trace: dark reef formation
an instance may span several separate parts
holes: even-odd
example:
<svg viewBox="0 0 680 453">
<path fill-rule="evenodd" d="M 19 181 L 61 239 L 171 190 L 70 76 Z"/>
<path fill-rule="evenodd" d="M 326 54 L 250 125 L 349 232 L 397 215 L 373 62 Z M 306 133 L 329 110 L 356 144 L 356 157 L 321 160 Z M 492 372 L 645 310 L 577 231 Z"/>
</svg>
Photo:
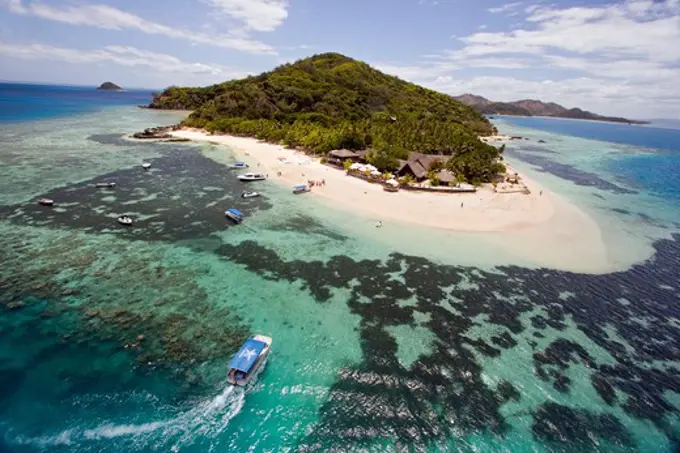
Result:
<svg viewBox="0 0 680 453">
<path fill-rule="evenodd" d="M 680 412 L 667 398 L 667 392 L 680 393 L 680 296 L 680 235 L 656 242 L 654 259 L 622 272 L 594 275 L 507 266 L 492 271 L 436 263 L 424 258 L 395 253 L 384 260 L 359 260 L 341 254 L 324 261 L 285 260 L 279 252 L 250 239 L 237 245 L 223 243 L 213 234 L 228 228 L 221 215 L 203 207 L 219 199 L 249 212 L 271 208 L 268 199 L 241 200 L 241 186 L 231 186 L 224 168 L 194 152 L 171 149 L 153 162 L 153 169 L 172 177 L 174 185 L 165 187 L 162 177 L 132 169 L 94 178 L 116 180 L 116 202 L 138 201 L 133 210 L 148 215 L 163 213 L 165 221 L 148 220 L 131 229 L 113 228 L 111 219 L 100 214 L 108 194 L 91 190 L 87 181 L 42 194 L 69 204 L 65 212 L 47 211 L 32 203 L 0 207 L 0 215 L 16 226 L 0 237 L 0 310 L 7 317 L 41 306 L 42 317 L 75 316 L 81 331 L 67 332 L 70 341 L 81 341 L 81 335 L 99 335 L 123 343 L 138 343 L 140 361 L 168 361 L 185 364 L 227 357 L 248 332 L 247 322 L 212 304 L 198 282 L 201 272 L 180 266 L 158 266 L 161 256 L 145 256 L 141 261 L 109 262 L 103 257 L 133 251 L 137 240 L 185 244 L 273 281 L 299 282 L 321 305 L 344 293 L 348 309 L 360 319 L 357 329 L 362 351 L 362 362 L 339 370 L 313 430 L 299 438 L 300 451 L 348 451 L 385 443 L 422 449 L 483 431 L 504 439 L 519 417 L 535 439 L 555 451 L 635 451 L 634 441 L 618 413 L 649 422 L 666 434 L 677 450 L 677 427 L 670 423 Z M 499 360 L 524 360 L 536 379 L 534 385 L 553 390 L 565 400 L 536 402 L 533 407 L 508 416 L 501 410 L 505 404 L 526 403 L 521 386 L 503 376 L 495 385 L 484 378 L 486 364 Z M 406 367 L 398 359 L 399 342 L 388 329 L 395 326 L 425 327 L 434 336 L 428 351 Z M 349 240 L 310 218 L 300 216 L 283 220 L 271 228 L 287 231 L 303 228 L 329 241 Z M 575 379 L 585 379 L 607 413 L 568 406 Z M 116 234 L 131 240 L 126 246 L 100 253 L 97 245 L 76 232 Z M 58 240 L 46 244 L 26 226 L 50 227 Z M 120 282 L 143 282 L 144 290 L 130 299 L 131 290 Z M 213 194 L 205 184 L 226 188 Z M 146 199 L 149 193 L 160 194 L 153 202 Z M 145 193 L 134 188 L 144 182 Z"/>
</svg>

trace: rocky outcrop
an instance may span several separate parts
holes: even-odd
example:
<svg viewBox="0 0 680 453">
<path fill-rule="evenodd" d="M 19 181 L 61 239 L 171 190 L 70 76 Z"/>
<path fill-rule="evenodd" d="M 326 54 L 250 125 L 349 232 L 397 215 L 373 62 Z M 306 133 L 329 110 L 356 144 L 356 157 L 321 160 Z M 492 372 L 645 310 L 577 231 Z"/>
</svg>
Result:
<svg viewBox="0 0 680 453">
<path fill-rule="evenodd" d="M 186 142 L 191 141 L 188 139 L 175 137 L 169 133 L 180 129 L 180 126 L 176 125 L 171 126 L 163 126 L 148 128 L 141 132 L 133 133 L 132 138 L 143 140 L 158 140 L 166 142 Z"/>
<path fill-rule="evenodd" d="M 104 82 L 104 83 L 100 85 L 97 89 L 97 90 L 108 91 L 123 91 L 123 88 L 111 82 Z"/>
</svg>

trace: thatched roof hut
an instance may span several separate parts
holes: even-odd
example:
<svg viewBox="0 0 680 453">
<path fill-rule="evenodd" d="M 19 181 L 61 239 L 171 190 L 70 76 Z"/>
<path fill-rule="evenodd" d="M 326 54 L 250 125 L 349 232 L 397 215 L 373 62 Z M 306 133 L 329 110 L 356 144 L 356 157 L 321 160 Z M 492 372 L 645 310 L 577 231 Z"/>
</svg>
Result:
<svg viewBox="0 0 680 453">
<path fill-rule="evenodd" d="M 456 176 L 451 171 L 445 170 L 441 170 L 443 171 L 439 171 L 436 175 L 439 180 L 441 184 L 452 185 L 450 184 L 456 182 Z"/>
<path fill-rule="evenodd" d="M 359 154 L 354 151 L 343 149 L 338 150 L 329 151 L 328 155 L 329 157 L 341 160 L 345 160 L 349 159 L 351 160 L 355 160 L 359 158 Z"/>
<path fill-rule="evenodd" d="M 429 155 L 421 153 L 414 153 L 409 154 L 409 159 L 406 161 L 400 161 L 400 167 L 396 172 L 397 175 L 402 176 L 409 174 L 418 180 L 426 179 L 431 166 L 434 162 L 441 161 L 445 161 L 446 156 L 434 155 Z"/>
</svg>

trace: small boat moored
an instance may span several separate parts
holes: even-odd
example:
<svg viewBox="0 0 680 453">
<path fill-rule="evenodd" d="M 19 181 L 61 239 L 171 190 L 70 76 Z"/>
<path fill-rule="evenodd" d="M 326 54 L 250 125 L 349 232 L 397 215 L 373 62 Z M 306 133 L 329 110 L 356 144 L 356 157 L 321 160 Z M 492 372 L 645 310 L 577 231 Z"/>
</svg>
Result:
<svg viewBox="0 0 680 453">
<path fill-rule="evenodd" d="M 247 168 L 250 166 L 245 162 L 235 162 L 228 167 L 232 169 L 238 169 Z"/>
<path fill-rule="evenodd" d="M 54 204 L 54 200 L 52 199 L 46 198 L 42 198 L 37 202 L 40 204 L 46 206 L 53 206 Z"/>
<path fill-rule="evenodd" d="M 399 191 L 399 187 L 400 185 L 398 181 L 394 179 L 389 179 L 391 180 L 386 181 L 383 186 L 383 189 L 388 192 L 397 192 Z"/>
<path fill-rule="evenodd" d="M 134 222 L 133 218 L 129 216 L 125 215 L 124 215 L 117 218 L 118 223 L 125 226 L 131 226 Z"/>
<path fill-rule="evenodd" d="M 142 163 L 142 167 L 146 170 L 149 170 L 151 168 L 151 164 L 147 162 L 143 162 L 145 163 Z"/>
<path fill-rule="evenodd" d="M 252 191 L 243 191 L 241 195 L 242 198 L 251 198 L 258 197 L 262 194 L 260 192 Z"/>
<path fill-rule="evenodd" d="M 260 173 L 254 173 L 250 172 L 252 173 L 248 173 L 241 175 L 239 175 L 238 178 L 239 180 L 244 182 L 253 181 L 257 181 L 266 180 L 267 178 L 268 177 L 264 174 Z"/>
<path fill-rule="evenodd" d="M 225 216 L 234 222 L 238 224 L 242 223 L 242 222 L 244 218 L 244 214 L 240 211 L 236 209 L 233 208 L 226 211 L 225 212 Z"/>
<path fill-rule="evenodd" d="M 308 185 L 302 184 L 301 185 L 297 185 L 293 187 L 293 193 L 295 194 L 299 194 L 309 192 L 311 191 L 311 189 Z"/>
<path fill-rule="evenodd" d="M 114 182 L 99 182 L 101 183 L 96 183 L 95 186 L 97 188 L 114 188 L 116 187 L 116 183 Z"/>
<path fill-rule="evenodd" d="M 234 385 L 243 386 L 247 385 L 259 371 L 270 351 L 272 338 L 262 335 L 254 335 L 246 340 L 238 352 L 232 358 L 229 363 L 229 371 L 227 376 L 228 382 Z"/>
</svg>

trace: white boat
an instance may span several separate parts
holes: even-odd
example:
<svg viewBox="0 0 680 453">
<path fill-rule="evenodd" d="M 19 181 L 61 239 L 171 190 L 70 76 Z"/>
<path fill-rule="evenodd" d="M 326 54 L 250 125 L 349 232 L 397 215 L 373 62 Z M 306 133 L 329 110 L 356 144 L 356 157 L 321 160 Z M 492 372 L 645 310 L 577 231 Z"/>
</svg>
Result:
<svg viewBox="0 0 680 453">
<path fill-rule="evenodd" d="M 241 195 L 242 198 L 251 198 L 258 197 L 262 194 L 260 192 L 252 191 L 244 191 Z"/>
<path fill-rule="evenodd" d="M 149 170 L 151 168 L 151 164 L 147 162 L 144 162 L 142 165 L 142 166 L 145 170 Z"/>
<path fill-rule="evenodd" d="M 101 183 L 96 183 L 95 186 L 97 188 L 114 188 L 116 187 L 116 183 L 114 182 L 99 182 Z"/>
<path fill-rule="evenodd" d="M 226 211 L 225 212 L 225 216 L 234 222 L 238 224 L 242 223 L 242 222 L 244 218 L 244 214 L 240 211 L 236 209 L 233 208 Z"/>
<path fill-rule="evenodd" d="M 54 204 L 54 200 L 47 198 L 42 198 L 37 202 L 40 204 L 46 206 L 53 206 Z"/>
<path fill-rule="evenodd" d="M 391 180 L 386 181 L 383 187 L 384 190 L 390 192 L 397 192 L 399 191 L 399 187 L 400 185 L 398 181 L 394 179 L 389 179 Z"/>
<path fill-rule="evenodd" d="M 120 225 L 128 226 L 132 225 L 134 222 L 134 220 L 129 216 L 125 216 L 125 215 L 117 218 L 118 223 L 122 224 Z"/>
<path fill-rule="evenodd" d="M 247 168 L 250 166 L 245 162 L 235 162 L 229 166 L 229 168 L 234 169 L 240 169 Z"/>
<path fill-rule="evenodd" d="M 271 349 L 272 338 L 262 335 L 254 335 L 246 340 L 238 352 L 232 358 L 229 363 L 229 371 L 227 377 L 228 382 L 234 385 L 243 386 L 247 385 L 258 373 L 262 368 Z"/>
<path fill-rule="evenodd" d="M 267 178 L 266 174 L 260 173 L 255 173 L 249 172 L 251 173 L 246 173 L 238 176 L 238 180 L 246 182 L 251 181 L 257 181 L 266 180 Z"/>
<path fill-rule="evenodd" d="M 295 194 L 299 194 L 309 192 L 311 191 L 311 189 L 308 185 L 302 184 L 301 185 L 297 185 L 293 187 L 293 193 Z"/>
</svg>

